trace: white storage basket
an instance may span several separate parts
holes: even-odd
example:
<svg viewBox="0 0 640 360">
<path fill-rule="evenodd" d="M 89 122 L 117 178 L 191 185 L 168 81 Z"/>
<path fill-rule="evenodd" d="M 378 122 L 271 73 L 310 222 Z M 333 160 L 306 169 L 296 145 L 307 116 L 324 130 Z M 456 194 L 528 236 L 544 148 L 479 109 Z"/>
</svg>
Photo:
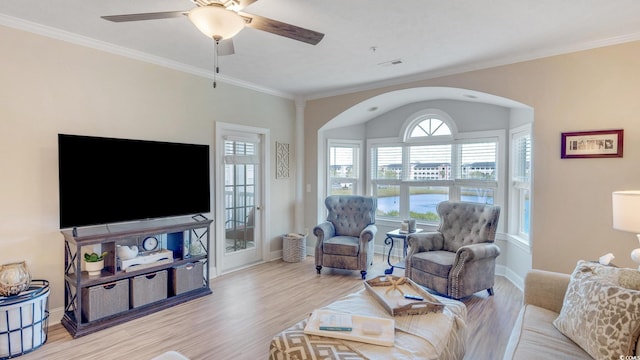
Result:
<svg viewBox="0 0 640 360">
<path fill-rule="evenodd" d="M 306 236 L 302 234 L 291 233 L 283 235 L 283 260 L 286 262 L 300 262 L 304 260 L 306 256 Z"/>
</svg>

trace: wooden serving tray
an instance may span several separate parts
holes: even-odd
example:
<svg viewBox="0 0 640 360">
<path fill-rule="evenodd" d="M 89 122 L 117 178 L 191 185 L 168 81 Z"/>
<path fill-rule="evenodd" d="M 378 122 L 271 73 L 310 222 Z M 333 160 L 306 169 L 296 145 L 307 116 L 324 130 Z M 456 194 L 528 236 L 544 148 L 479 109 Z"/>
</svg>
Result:
<svg viewBox="0 0 640 360">
<path fill-rule="evenodd" d="M 415 315 L 420 315 L 435 312 L 442 312 L 445 305 L 432 295 L 410 279 L 391 275 L 383 275 L 372 279 L 365 281 L 365 287 L 370 294 L 383 305 L 383 306 L 392 316 Z M 404 298 L 404 294 L 409 294 L 421 296 L 425 300 L 413 300 Z M 397 289 L 393 289 L 393 282 L 397 282 Z"/>
</svg>

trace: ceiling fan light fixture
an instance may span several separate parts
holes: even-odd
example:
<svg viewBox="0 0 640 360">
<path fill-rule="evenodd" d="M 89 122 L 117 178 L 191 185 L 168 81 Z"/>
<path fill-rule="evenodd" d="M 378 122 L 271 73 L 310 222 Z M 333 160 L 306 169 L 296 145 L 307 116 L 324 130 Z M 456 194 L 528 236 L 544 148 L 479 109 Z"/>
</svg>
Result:
<svg viewBox="0 0 640 360">
<path fill-rule="evenodd" d="M 245 24 L 245 20 L 236 13 L 226 9 L 218 4 L 213 4 L 208 6 L 194 8 L 188 14 L 190 21 L 203 33 L 208 37 L 217 40 L 228 39 L 234 36 L 244 28 Z"/>
</svg>

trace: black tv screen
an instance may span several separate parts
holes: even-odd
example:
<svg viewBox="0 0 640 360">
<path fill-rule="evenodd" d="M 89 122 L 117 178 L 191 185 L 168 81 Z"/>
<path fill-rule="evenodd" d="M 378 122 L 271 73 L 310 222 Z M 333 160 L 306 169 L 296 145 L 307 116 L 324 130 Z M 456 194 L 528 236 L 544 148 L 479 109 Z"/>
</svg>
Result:
<svg viewBox="0 0 640 360">
<path fill-rule="evenodd" d="M 203 145 L 109 138 L 58 134 L 60 222 L 60 228 L 67 228 L 139 220 L 208 213 L 210 208 L 209 145 Z"/>
</svg>

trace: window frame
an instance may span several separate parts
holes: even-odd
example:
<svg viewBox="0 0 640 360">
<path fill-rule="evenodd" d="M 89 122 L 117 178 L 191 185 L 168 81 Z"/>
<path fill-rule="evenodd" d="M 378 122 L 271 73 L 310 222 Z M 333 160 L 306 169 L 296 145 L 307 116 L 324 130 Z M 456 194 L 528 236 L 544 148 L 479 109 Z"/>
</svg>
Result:
<svg viewBox="0 0 640 360">
<path fill-rule="evenodd" d="M 509 194 L 510 202 L 508 218 L 510 219 L 507 230 L 510 236 L 529 246 L 531 237 L 533 186 L 532 187 L 533 173 L 533 149 L 532 128 L 531 123 L 511 129 L 509 133 L 510 165 L 509 180 Z M 530 153 L 529 166 L 529 176 L 525 181 L 516 178 L 517 174 L 519 156 L 517 142 L 521 138 L 529 136 Z M 529 233 L 521 231 L 523 226 L 525 213 L 524 194 L 528 191 L 529 203 Z"/>
<path fill-rule="evenodd" d="M 449 188 L 449 199 L 456 200 L 461 198 L 460 189 L 464 187 L 485 187 L 493 189 L 493 203 L 498 205 L 504 203 L 505 171 L 505 145 L 506 130 L 492 130 L 462 133 L 458 133 L 451 126 L 452 136 L 437 136 L 433 138 L 407 139 L 406 134 L 411 132 L 412 126 L 407 126 L 402 130 L 405 132 L 404 141 L 397 138 L 389 138 L 367 139 L 366 154 L 366 168 L 365 180 L 368 194 L 373 195 L 377 194 L 376 187 L 379 184 L 396 185 L 400 187 L 400 208 L 398 217 L 392 217 L 377 215 L 378 219 L 383 222 L 395 222 L 399 220 L 409 218 L 410 213 L 409 192 L 411 186 L 445 186 Z M 458 179 L 454 174 L 452 179 L 444 180 L 407 180 L 407 171 L 403 172 L 403 179 L 374 179 L 372 171 L 375 171 L 373 162 L 373 149 L 385 146 L 397 146 L 402 148 L 403 169 L 409 167 L 409 148 L 413 146 L 447 144 L 452 144 L 451 166 L 453 170 L 456 166 L 458 150 L 461 144 L 467 144 L 476 142 L 496 142 L 496 173 L 495 180 L 489 182 L 491 186 L 487 186 L 488 180 L 466 179 Z M 437 222 L 421 221 L 426 224 L 436 226 Z M 409 123 L 416 123 L 415 118 Z M 448 125 L 448 121 L 443 121 Z"/>
<path fill-rule="evenodd" d="M 327 139 L 326 154 L 326 182 L 325 191 L 327 196 L 332 194 L 332 180 L 335 179 L 343 180 L 344 183 L 351 183 L 352 187 L 351 190 L 352 194 L 361 194 L 364 187 L 362 179 L 362 152 L 363 142 L 358 140 L 334 139 Z M 331 164 L 331 147 L 347 147 L 351 148 L 356 152 L 353 156 L 354 163 L 352 167 L 354 176 L 350 177 L 332 177 Z"/>
</svg>

